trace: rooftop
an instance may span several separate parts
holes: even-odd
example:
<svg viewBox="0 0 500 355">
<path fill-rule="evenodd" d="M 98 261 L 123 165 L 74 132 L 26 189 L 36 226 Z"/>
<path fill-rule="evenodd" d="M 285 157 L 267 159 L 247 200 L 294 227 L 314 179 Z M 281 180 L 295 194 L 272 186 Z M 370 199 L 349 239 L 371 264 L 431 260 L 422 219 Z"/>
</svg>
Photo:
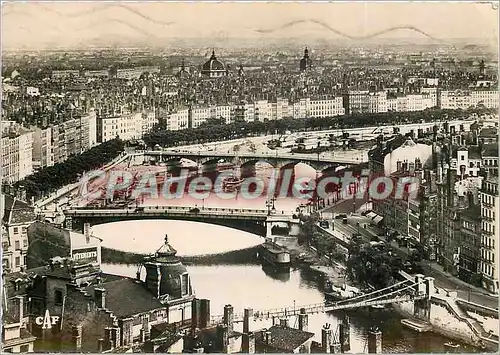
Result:
<svg viewBox="0 0 500 355">
<path fill-rule="evenodd" d="M 496 128 L 492 127 L 486 127 L 481 130 L 479 136 L 481 138 L 498 138 L 498 132 Z"/>
<path fill-rule="evenodd" d="M 461 216 L 473 221 L 479 221 L 481 218 L 481 210 L 480 206 L 473 206 L 469 208 L 461 211 Z"/>
<path fill-rule="evenodd" d="M 113 312 L 116 317 L 126 317 L 166 307 L 146 289 L 143 282 L 129 278 L 123 278 L 121 279 L 115 280 L 99 284 L 99 285 L 88 287 L 85 290 L 93 296 L 95 288 L 101 288 L 106 290 L 106 309 Z"/>
<path fill-rule="evenodd" d="M 256 343 L 261 346 L 265 346 L 274 350 L 278 352 L 292 352 L 306 342 L 314 337 L 314 333 L 308 332 L 293 328 L 280 325 L 275 325 L 268 329 L 271 335 L 271 339 L 268 345 L 265 342 L 265 332 L 260 332 L 256 334 Z"/>
<path fill-rule="evenodd" d="M 3 222 L 10 225 L 19 224 L 26 224 L 32 222 L 36 220 L 36 216 L 33 209 L 27 203 L 20 200 L 12 196 L 8 195 L 4 195 L 5 197 Z"/>
<path fill-rule="evenodd" d="M 498 143 L 493 143 L 491 144 L 486 144 L 483 146 L 481 154 L 482 154 L 482 157 L 499 157 L 499 150 Z"/>
</svg>

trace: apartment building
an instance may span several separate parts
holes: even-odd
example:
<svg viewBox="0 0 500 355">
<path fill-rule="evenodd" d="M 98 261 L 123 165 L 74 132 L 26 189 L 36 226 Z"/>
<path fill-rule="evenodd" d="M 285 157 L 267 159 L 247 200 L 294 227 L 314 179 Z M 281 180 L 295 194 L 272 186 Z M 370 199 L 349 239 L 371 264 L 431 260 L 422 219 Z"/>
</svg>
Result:
<svg viewBox="0 0 500 355">
<path fill-rule="evenodd" d="M 18 126 L 16 130 L 4 133 L 1 138 L 2 158 L 1 165 L 2 171 L 1 173 L 3 182 L 12 183 L 21 180 L 25 177 L 33 173 L 33 160 L 32 156 L 33 138 L 33 132 L 27 130 Z"/>
<path fill-rule="evenodd" d="M 342 97 L 335 97 L 322 100 L 313 100 L 309 101 L 309 107 L 305 109 L 309 113 L 309 117 L 321 118 L 337 116 L 345 114 L 345 110 L 343 106 L 343 102 Z"/>
<path fill-rule="evenodd" d="M 198 106 L 196 107 L 190 107 L 189 123 L 188 127 L 191 128 L 195 128 L 199 127 L 202 123 L 206 122 L 210 117 L 211 119 L 211 110 L 209 106 Z"/>
<path fill-rule="evenodd" d="M 176 131 L 179 130 L 184 129 L 189 127 L 189 120 L 190 112 L 188 108 L 184 108 L 172 113 L 167 116 L 166 121 L 166 126 L 168 130 Z"/>
<path fill-rule="evenodd" d="M 476 107 L 480 105 L 484 106 L 487 108 L 498 108 L 499 103 L 498 90 L 455 90 L 453 91 L 442 91 L 440 95 L 440 107 L 443 109 L 467 109 L 471 107 Z"/>
<path fill-rule="evenodd" d="M 158 67 L 135 67 L 137 68 L 117 69 L 116 72 L 116 78 L 119 79 L 128 79 L 126 80 L 136 79 L 140 78 L 142 74 L 146 73 L 146 72 L 151 74 L 160 72 L 160 68 Z"/>
<path fill-rule="evenodd" d="M 101 116 L 97 117 L 97 141 L 100 143 L 114 139 L 118 137 L 125 140 L 138 139 L 142 138 L 143 124 L 143 115 L 141 112 L 137 113 L 127 113 L 125 112 L 119 115 Z"/>
<path fill-rule="evenodd" d="M 142 112 L 142 117 L 141 136 L 142 136 L 151 131 L 152 131 L 153 128 L 158 122 L 155 111 L 152 110 L 148 111 Z"/>
<path fill-rule="evenodd" d="M 232 123 L 231 122 L 231 105 L 219 105 L 215 106 L 211 106 L 211 117 L 214 118 L 221 119 L 221 118 L 225 120 L 226 124 Z"/>
<path fill-rule="evenodd" d="M 43 128 L 37 127 L 33 127 L 33 146 L 32 151 L 33 169 L 39 169 L 54 165 L 53 155 L 52 140 L 52 127 Z"/>
<path fill-rule="evenodd" d="M 35 221 L 36 216 L 32 208 L 26 203 L 12 196 L 2 194 L 4 210 L 2 225 L 2 245 L 3 253 L 2 257 L 3 269 L 6 272 L 18 272 L 25 269 L 27 262 L 28 240 L 28 227 Z"/>
<path fill-rule="evenodd" d="M 457 175 L 461 176 L 462 180 L 466 176 L 473 177 L 477 177 L 482 164 L 480 151 L 478 146 L 470 146 L 468 147 L 462 147 L 454 149 L 452 157 L 450 160 L 450 164 L 451 168 L 456 170 Z"/>
<path fill-rule="evenodd" d="M 498 180 L 498 176 L 488 176 L 483 182 L 480 194 L 481 212 L 482 225 L 481 226 L 481 233 L 480 256 L 479 271 L 482 276 L 482 281 L 483 287 L 494 293 L 498 293 L 499 287 L 498 275 L 499 241 L 498 219 L 499 217 L 499 201 Z"/>
<path fill-rule="evenodd" d="M 269 104 L 267 100 L 260 100 L 255 102 L 254 103 L 254 121 L 258 121 L 263 122 L 269 120 L 271 117 Z"/>
</svg>

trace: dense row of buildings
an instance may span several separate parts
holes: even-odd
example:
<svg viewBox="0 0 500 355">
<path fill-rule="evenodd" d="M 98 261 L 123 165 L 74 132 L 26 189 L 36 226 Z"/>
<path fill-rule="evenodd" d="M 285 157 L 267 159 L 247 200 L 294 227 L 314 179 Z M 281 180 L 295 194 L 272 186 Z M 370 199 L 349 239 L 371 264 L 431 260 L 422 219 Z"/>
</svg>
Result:
<svg viewBox="0 0 500 355">
<path fill-rule="evenodd" d="M 373 201 L 373 208 L 376 213 L 383 217 L 390 234 L 404 238 L 411 244 L 423 246 L 428 258 L 443 265 L 445 270 L 454 274 L 464 281 L 483 287 L 491 292 L 498 292 L 498 259 L 499 255 L 498 224 L 499 212 L 498 189 L 499 167 L 498 130 L 497 126 L 485 126 L 476 123 L 454 127 L 446 124 L 439 128 L 412 138 L 396 136 L 387 141 L 381 141 L 370 153 L 370 169 L 373 174 L 380 172 L 393 178 L 395 183 L 404 177 L 411 176 L 418 177 L 419 188 L 417 196 L 406 195 L 398 199 L 393 196 L 385 200 Z"/>
<path fill-rule="evenodd" d="M 165 73 L 157 66 L 147 66 L 93 70 L 52 70 L 50 80 L 26 78 L 15 70 L 3 81 L 2 112 L 2 168 L 5 182 L 14 182 L 22 179 L 37 169 L 52 165 L 87 150 L 94 145 L 119 137 L 126 140 L 139 139 L 162 120 L 169 131 L 197 127 L 210 119 L 222 119 L 227 123 L 238 121 L 246 122 L 276 120 L 291 117 L 298 119 L 335 117 L 347 114 L 365 114 L 387 112 L 421 111 L 434 108 L 451 109 L 467 109 L 473 107 L 498 108 L 498 91 L 494 90 L 496 79 L 485 74 L 484 62 L 477 73 L 470 73 L 464 77 L 463 90 L 452 90 L 441 85 L 442 81 L 458 73 L 434 70 L 421 72 L 377 71 L 372 73 L 370 69 L 351 68 L 340 76 L 336 72 L 326 73 L 316 67 L 307 49 L 294 72 L 280 71 L 276 68 L 251 67 L 231 69 L 218 59 L 214 51 L 209 59 L 198 68 L 187 68 L 185 62 L 173 73 Z"/>
</svg>

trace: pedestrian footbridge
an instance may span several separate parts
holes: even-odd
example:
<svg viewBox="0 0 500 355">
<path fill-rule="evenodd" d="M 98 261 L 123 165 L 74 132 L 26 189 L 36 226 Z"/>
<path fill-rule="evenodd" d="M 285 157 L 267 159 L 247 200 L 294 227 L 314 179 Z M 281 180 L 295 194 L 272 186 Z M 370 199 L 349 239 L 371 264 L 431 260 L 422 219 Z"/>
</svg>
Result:
<svg viewBox="0 0 500 355">
<path fill-rule="evenodd" d="M 373 306 L 405 302 L 414 301 L 427 301 L 430 309 L 430 300 L 434 290 L 434 285 L 433 278 L 420 275 L 416 275 L 414 280 L 407 279 L 382 289 L 373 291 L 362 295 L 347 299 L 333 302 L 327 301 L 321 303 L 286 307 L 275 309 L 253 311 L 253 320 L 264 320 L 290 317 L 305 313 L 309 314 L 329 312 Z M 224 315 L 217 315 L 212 317 L 212 324 L 224 323 Z M 244 322 L 245 313 L 234 314 L 233 319 L 234 322 Z M 421 312 L 420 307 L 426 308 L 427 302 L 415 302 L 415 312 Z"/>
</svg>

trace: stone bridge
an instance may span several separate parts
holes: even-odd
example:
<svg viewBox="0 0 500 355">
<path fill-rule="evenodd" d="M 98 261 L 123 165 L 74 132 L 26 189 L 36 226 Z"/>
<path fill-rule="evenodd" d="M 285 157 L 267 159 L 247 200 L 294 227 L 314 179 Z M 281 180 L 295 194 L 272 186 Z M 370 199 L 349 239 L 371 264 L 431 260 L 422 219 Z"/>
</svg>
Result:
<svg viewBox="0 0 500 355">
<path fill-rule="evenodd" d="M 202 166 L 204 171 L 209 171 L 214 170 L 217 164 L 224 163 L 230 163 L 241 168 L 242 176 L 251 176 L 255 171 L 255 165 L 259 162 L 266 162 L 276 168 L 291 168 L 297 164 L 302 163 L 307 165 L 318 171 L 334 169 L 340 166 L 351 166 L 363 163 L 368 158 L 364 156 L 352 156 L 350 157 L 336 156 L 329 154 L 320 154 L 316 155 L 293 153 L 282 154 L 258 153 L 229 153 L 207 152 L 182 152 L 160 151 L 143 151 L 133 154 L 133 158 L 135 162 L 151 160 L 164 163 L 173 167 L 180 167 L 180 163 L 181 159 L 188 159 Z"/>
<path fill-rule="evenodd" d="M 193 221 L 225 226 L 266 237 L 273 237 L 273 228 L 286 226 L 290 230 L 295 229 L 294 235 L 300 227 L 300 222 L 297 217 L 285 214 L 284 211 L 271 213 L 269 210 L 259 209 L 231 208 L 206 208 L 171 206 L 138 206 L 140 207 L 110 208 L 71 208 L 64 210 L 65 222 L 66 228 L 83 231 L 85 224 L 94 225 L 121 221 L 151 219 L 167 219 Z"/>
</svg>

